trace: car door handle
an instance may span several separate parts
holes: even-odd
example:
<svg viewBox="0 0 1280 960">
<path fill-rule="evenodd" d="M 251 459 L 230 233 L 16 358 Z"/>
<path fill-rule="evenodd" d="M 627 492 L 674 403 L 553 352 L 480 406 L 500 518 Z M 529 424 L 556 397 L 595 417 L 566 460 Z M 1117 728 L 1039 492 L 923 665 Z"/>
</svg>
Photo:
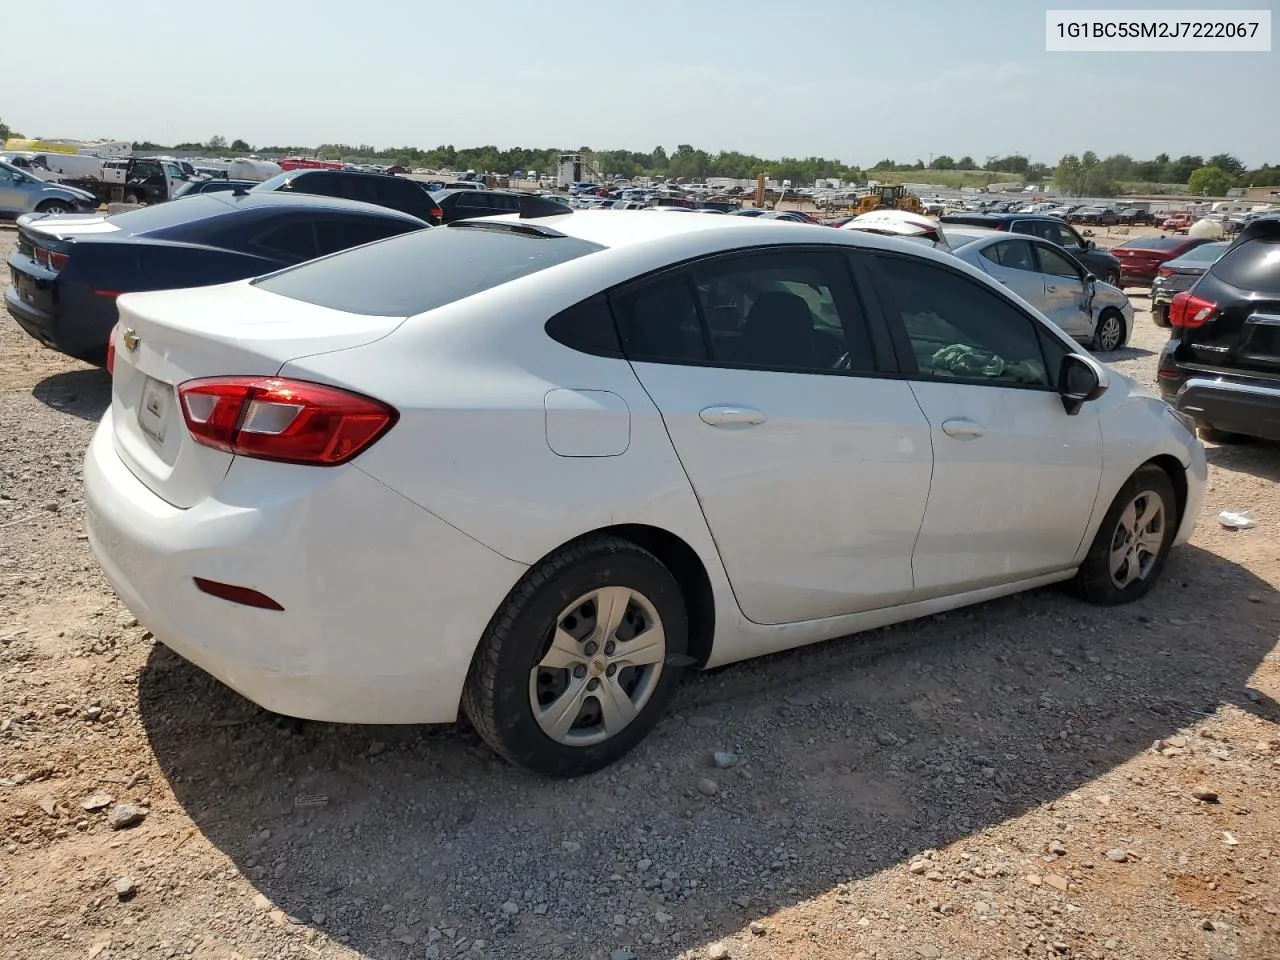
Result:
<svg viewBox="0 0 1280 960">
<path fill-rule="evenodd" d="M 951 418 L 942 423 L 942 431 L 952 437 L 964 440 L 979 438 L 985 434 L 985 428 L 981 425 L 966 418 Z"/>
<path fill-rule="evenodd" d="M 1054 293 L 1058 292 L 1059 288 L 1057 285 L 1046 285 L 1045 289 L 1047 293 Z"/>
<path fill-rule="evenodd" d="M 699 416 L 706 423 L 713 426 L 724 426 L 728 427 L 757 425 L 764 422 L 767 418 L 763 412 L 750 407 L 731 405 L 718 405 L 705 408 L 701 410 Z"/>
</svg>

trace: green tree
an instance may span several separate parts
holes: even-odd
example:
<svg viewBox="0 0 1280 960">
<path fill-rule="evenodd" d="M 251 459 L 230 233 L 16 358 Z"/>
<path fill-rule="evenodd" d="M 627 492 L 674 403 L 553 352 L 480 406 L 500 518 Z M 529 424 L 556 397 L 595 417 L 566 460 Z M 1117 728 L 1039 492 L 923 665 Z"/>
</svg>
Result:
<svg viewBox="0 0 1280 960">
<path fill-rule="evenodd" d="M 957 161 L 957 168 L 963 170 L 971 170 L 976 168 L 974 159 L 970 155 L 966 155 Z"/>
<path fill-rule="evenodd" d="M 231 142 L 229 149 L 234 152 L 243 153 L 251 152 L 251 146 L 244 139 L 236 139 Z"/>
<path fill-rule="evenodd" d="M 1207 162 L 1207 167 L 1217 167 L 1225 173 L 1232 176 L 1242 173 L 1245 169 L 1244 164 L 1236 157 L 1228 153 L 1224 153 L 1209 158 Z"/>
<path fill-rule="evenodd" d="M 1194 170 L 1190 175 L 1187 182 L 1187 190 L 1189 194 L 1196 196 L 1224 196 L 1232 184 L 1232 178 L 1223 170 L 1216 166 L 1207 166 Z"/>
<path fill-rule="evenodd" d="M 210 152 L 220 152 L 227 150 L 227 140 L 219 134 L 210 138 L 205 145 Z"/>
<path fill-rule="evenodd" d="M 1192 173 L 1196 170 L 1206 166 L 1202 157 L 1198 156 L 1184 155 L 1174 162 L 1167 165 L 1166 182 L 1175 183 L 1187 183 Z"/>
<path fill-rule="evenodd" d="M 1069 154 L 1062 157 L 1053 174 L 1053 180 L 1059 190 L 1069 195 L 1076 196 L 1082 196 L 1083 173 L 1080 158 L 1073 154 Z"/>
<path fill-rule="evenodd" d="M 956 169 L 957 165 L 955 160 L 951 157 L 947 155 L 940 155 L 932 159 L 930 166 L 931 169 L 940 170 L 951 170 Z"/>
<path fill-rule="evenodd" d="M 23 135 L 12 129 L 2 120 L 0 120 L 0 146 L 7 138 L 21 138 Z"/>
</svg>

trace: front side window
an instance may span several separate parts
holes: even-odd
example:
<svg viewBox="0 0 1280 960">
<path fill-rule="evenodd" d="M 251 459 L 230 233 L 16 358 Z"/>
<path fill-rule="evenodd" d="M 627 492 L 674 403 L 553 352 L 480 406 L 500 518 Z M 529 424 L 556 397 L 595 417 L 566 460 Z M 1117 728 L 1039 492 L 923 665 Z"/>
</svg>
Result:
<svg viewBox="0 0 1280 960">
<path fill-rule="evenodd" d="M 1035 249 L 1039 259 L 1041 273 L 1077 280 L 1081 278 L 1079 269 L 1066 255 L 1054 248 L 1044 244 L 1038 244 Z"/>
<path fill-rule="evenodd" d="M 1017 239 L 997 243 L 987 247 L 981 251 L 981 255 L 989 261 L 1007 268 L 1034 272 L 1038 272 L 1037 266 L 1028 241 Z"/>
<path fill-rule="evenodd" d="M 1046 365 L 1034 322 L 1001 297 L 962 275 L 932 264 L 899 257 L 878 256 L 896 311 L 890 310 L 891 323 L 895 311 L 906 332 L 919 372 L 924 378 L 1006 386 L 1049 387 L 1053 381 Z"/>
</svg>

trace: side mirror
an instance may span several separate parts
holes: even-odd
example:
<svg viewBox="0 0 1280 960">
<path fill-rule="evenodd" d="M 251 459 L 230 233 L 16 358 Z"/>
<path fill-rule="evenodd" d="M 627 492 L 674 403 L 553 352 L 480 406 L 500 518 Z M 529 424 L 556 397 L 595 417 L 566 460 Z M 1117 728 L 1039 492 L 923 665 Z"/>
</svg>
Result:
<svg viewBox="0 0 1280 960">
<path fill-rule="evenodd" d="M 1084 276 L 1084 281 L 1088 284 L 1092 284 L 1096 283 L 1098 279 L 1096 275 L 1090 272 L 1086 272 Z"/>
<path fill-rule="evenodd" d="M 1104 368 L 1094 359 L 1081 354 L 1069 353 L 1062 360 L 1058 377 L 1057 388 L 1067 415 L 1076 415 L 1084 404 L 1100 397 L 1108 389 L 1108 379 Z"/>
<path fill-rule="evenodd" d="M 1096 248 L 1096 243 L 1092 240 L 1088 240 L 1085 244 L 1085 249 L 1092 250 Z"/>
</svg>

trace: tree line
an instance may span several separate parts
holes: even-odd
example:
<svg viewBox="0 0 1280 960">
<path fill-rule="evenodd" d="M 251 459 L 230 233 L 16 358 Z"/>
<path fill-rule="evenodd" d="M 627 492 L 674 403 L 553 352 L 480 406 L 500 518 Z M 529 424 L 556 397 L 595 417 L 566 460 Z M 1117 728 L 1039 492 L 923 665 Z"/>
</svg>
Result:
<svg viewBox="0 0 1280 960">
<path fill-rule="evenodd" d="M 577 152 L 591 154 L 601 173 L 631 178 L 642 176 L 696 179 L 715 177 L 752 180 L 759 174 L 801 185 L 820 179 L 861 180 L 891 173 L 968 172 L 1040 183 L 1051 179 L 1063 192 L 1077 196 L 1111 196 L 1123 191 L 1182 187 L 1192 195 L 1222 196 L 1231 188 L 1280 184 L 1280 165 L 1265 164 L 1250 170 L 1230 152 L 1211 156 L 1160 154 L 1147 161 L 1119 153 L 1100 158 L 1094 151 L 1066 155 L 1053 167 L 1018 154 L 985 157 L 981 163 L 967 155 L 956 159 L 946 153 L 906 162 L 885 158 L 867 169 L 822 157 L 770 159 L 736 151 L 709 152 L 685 143 L 670 151 L 660 145 L 647 152 L 580 148 Z M 251 153 L 281 155 L 296 154 L 336 160 L 397 164 L 402 166 L 507 173 L 517 170 L 553 172 L 563 149 L 484 146 L 457 149 L 453 144 L 427 149 L 409 146 L 379 148 L 370 144 L 258 145 L 217 135 L 204 142 L 186 142 L 167 146 L 147 141 L 134 143 L 139 150 L 202 153 L 213 156 L 241 156 Z M 22 136 L 0 121 L 0 139 Z"/>
</svg>

